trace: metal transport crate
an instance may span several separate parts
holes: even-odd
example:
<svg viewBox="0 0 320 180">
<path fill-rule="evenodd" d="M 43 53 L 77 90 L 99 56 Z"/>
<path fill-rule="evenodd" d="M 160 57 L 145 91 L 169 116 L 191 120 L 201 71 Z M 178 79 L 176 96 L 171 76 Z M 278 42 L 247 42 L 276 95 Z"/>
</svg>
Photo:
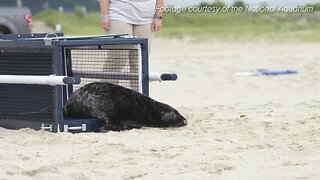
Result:
<svg viewBox="0 0 320 180">
<path fill-rule="evenodd" d="M 148 44 L 147 39 L 136 38 L 125 35 L 70 37 L 64 37 L 63 34 L 26 34 L 22 35 L 6 35 L 0 36 L 0 126 L 11 129 L 30 128 L 38 130 L 42 129 L 54 132 L 94 132 L 104 125 L 102 121 L 95 119 L 77 119 L 64 116 L 62 108 L 73 91 L 90 82 L 111 82 L 134 90 L 148 96 L 149 92 L 149 80 L 177 80 L 177 75 L 168 73 L 153 73 L 149 74 L 148 63 Z"/>
</svg>

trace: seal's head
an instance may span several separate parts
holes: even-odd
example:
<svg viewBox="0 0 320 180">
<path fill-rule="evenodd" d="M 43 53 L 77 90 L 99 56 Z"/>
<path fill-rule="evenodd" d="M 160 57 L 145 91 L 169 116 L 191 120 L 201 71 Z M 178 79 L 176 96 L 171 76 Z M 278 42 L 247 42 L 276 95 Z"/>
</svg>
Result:
<svg viewBox="0 0 320 180">
<path fill-rule="evenodd" d="M 160 126 L 165 127 L 170 127 L 168 126 L 174 127 L 178 127 L 185 126 L 188 124 L 186 118 L 182 116 L 179 112 L 170 106 L 166 104 L 162 103 L 157 103 L 157 112 L 158 110 L 157 122 L 153 122 Z"/>
<path fill-rule="evenodd" d="M 172 111 L 164 113 L 161 118 L 161 121 L 165 122 L 170 126 L 178 127 L 185 126 L 188 124 L 186 119 L 177 111 L 176 110 L 172 110 Z"/>
</svg>

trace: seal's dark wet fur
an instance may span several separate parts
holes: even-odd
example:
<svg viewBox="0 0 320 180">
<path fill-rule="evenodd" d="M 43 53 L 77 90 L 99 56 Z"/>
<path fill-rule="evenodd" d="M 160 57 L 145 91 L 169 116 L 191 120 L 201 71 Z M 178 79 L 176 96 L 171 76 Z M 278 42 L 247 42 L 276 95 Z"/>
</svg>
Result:
<svg viewBox="0 0 320 180">
<path fill-rule="evenodd" d="M 178 127 L 187 125 L 186 119 L 176 110 L 170 106 L 156 101 L 135 91 L 116 85 L 108 83 L 100 83 L 96 82 L 85 85 L 76 91 L 71 95 L 64 108 L 64 114 L 72 117 L 89 118 L 94 118 L 103 120 L 106 124 L 105 126 L 106 130 L 122 130 L 127 128 L 125 124 L 126 122 L 130 122 L 132 126 L 165 127 L 173 126 Z"/>
</svg>

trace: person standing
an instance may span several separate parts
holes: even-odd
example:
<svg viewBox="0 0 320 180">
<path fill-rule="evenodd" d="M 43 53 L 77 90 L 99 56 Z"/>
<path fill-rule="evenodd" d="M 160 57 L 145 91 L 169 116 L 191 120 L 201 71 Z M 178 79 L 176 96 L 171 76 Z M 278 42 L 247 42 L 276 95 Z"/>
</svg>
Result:
<svg viewBox="0 0 320 180">
<path fill-rule="evenodd" d="M 148 38 L 148 50 L 150 53 L 154 32 L 159 31 L 162 26 L 162 11 L 164 4 L 164 0 L 100 0 L 101 24 L 102 27 L 105 32 L 110 35 L 115 34 L 128 34 L 134 36 L 138 38 Z M 111 67 L 113 72 L 121 72 L 129 66 L 131 73 L 138 73 L 138 67 L 132 59 L 134 57 L 134 53 L 131 51 L 127 53 L 117 54 L 117 52 L 110 52 L 109 57 L 106 62 L 105 67 L 106 70 Z M 129 87 L 139 92 L 139 88 L 137 87 L 138 81 L 136 80 L 130 80 L 129 84 L 122 84 L 125 86 Z M 117 84 L 122 82 L 118 80 L 108 80 L 112 83 Z M 120 60 L 116 57 L 123 57 Z"/>
<path fill-rule="evenodd" d="M 160 9 L 162 9 L 164 5 L 164 0 L 104 0 L 100 0 L 101 22 L 102 27 L 107 34 L 127 34 L 141 38 L 147 38 L 149 46 L 148 49 L 151 50 L 151 46 L 153 37 L 155 32 L 159 30 L 162 26 L 162 13 Z"/>
</svg>

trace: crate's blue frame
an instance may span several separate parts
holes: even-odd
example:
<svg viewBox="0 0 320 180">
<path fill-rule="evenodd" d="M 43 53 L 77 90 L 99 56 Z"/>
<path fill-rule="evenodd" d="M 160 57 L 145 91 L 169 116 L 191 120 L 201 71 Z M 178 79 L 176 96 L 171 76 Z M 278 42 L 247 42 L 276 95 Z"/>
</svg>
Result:
<svg viewBox="0 0 320 180">
<path fill-rule="evenodd" d="M 22 35 L 6 35 L 0 36 L 0 40 L 6 41 L 5 45 L 0 43 L 0 47 L 3 46 L 15 48 L 32 47 L 51 47 L 53 50 L 54 67 L 55 67 L 54 71 L 57 76 L 67 75 L 63 67 L 65 59 L 64 54 L 64 49 L 80 46 L 92 46 L 115 45 L 130 44 L 135 45 L 140 44 L 142 54 L 141 54 L 143 63 L 142 70 L 142 94 L 149 96 L 149 80 L 148 57 L 148 40 L 140 38 L 122 38 L 120 35 L 115 38 L 102 38 L 88 37 L 90 38 L 83 37 L 68 39 L 69 37 L 63 38 L 63 34 L 58 34 L 47 36 L 47 34 L 26 34 Z M 64 126 L 68 124 L 68 127 L 79 127 L 83 124 L 86 124 L 86 132 L 92 132 L 99 131 L 100 126 L 103 126 L 103 122 L 99 120 L 95 119 L 66 119 L 63 114 L 63 107 L 62 105 L 64 100 L 63 97 L 66 96 L 66 92 L 62 86 L 55 86 L 54 103 L 55 107 L 54 112 L 54 119 L 53 124 L 44 124 L 45 127 L 51 127 L 52 132 L 64 131 Z M 36 129 L 41 129 L 42 123 L 41 125 L 36 123 L 28 122 L 11 122 L 8 120 L 7 124 L 9 128 L 17 129 L 25 127 Z M 62 39 L 58 39 L 54 37 L 58 36 Z M 82 131 L 80 130 L 75 131 L 76 132 Z"/>
</svg>

